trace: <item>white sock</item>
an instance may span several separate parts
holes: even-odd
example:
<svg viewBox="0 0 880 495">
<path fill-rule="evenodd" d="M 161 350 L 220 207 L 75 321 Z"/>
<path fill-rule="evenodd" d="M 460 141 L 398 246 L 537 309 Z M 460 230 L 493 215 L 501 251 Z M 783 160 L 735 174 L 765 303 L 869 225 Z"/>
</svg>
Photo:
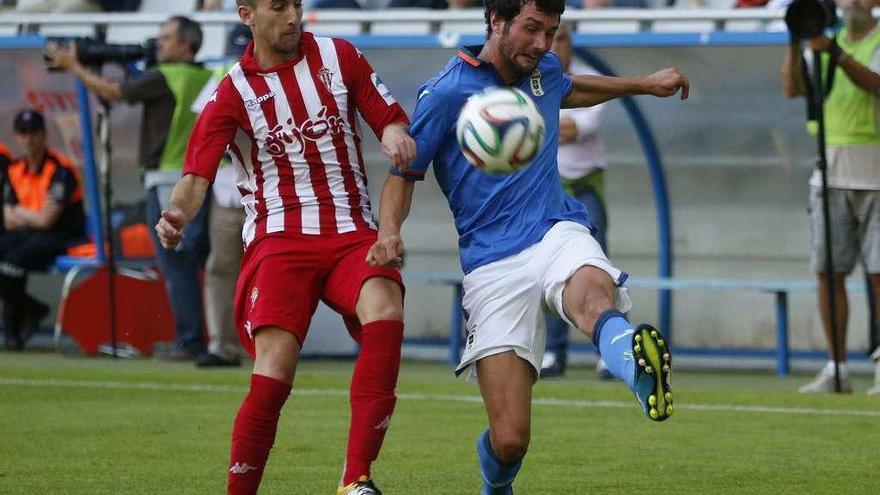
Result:
<svg viewBox="0 0 880 495">
<path fill-rule="evenodd" d="M 849 373 L 845 363 L 837 363 L 838 368 L 841 378 L 848 378 Z M 826 364 L 825 368 L 825 372 L 830 375 L 833 375 L 834 373 L 835 362 L 833 360 L 829 360 Z"/>
</svg>

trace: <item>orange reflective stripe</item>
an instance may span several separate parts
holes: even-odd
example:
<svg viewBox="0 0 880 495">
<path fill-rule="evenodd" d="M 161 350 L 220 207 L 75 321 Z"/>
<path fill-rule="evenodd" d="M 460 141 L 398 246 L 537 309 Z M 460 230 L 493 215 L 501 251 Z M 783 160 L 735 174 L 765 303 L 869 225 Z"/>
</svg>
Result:
<svg viewBox="0 0 880 495">
<path fill-rule="evenodd" d="M 44 163 L 41 173 L 31 174 L 27 172 L 27 163 L 23 160 L 19 160 L 9 167 L 9 181 L 15 191 L 20 206 L 33 211 L 40 211 L 44 208 L 47 195 L 52 178 L 57 169 L 58 165 L 52 161 L 48 160 Z"/>
</svg>

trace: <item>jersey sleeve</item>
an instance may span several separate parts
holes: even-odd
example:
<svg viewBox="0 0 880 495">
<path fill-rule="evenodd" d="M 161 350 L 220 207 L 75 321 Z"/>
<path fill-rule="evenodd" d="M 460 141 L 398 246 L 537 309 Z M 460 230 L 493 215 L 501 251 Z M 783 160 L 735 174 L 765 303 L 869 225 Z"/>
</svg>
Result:
<svg viewBox="0 0 880 495">
<path fill-rule="evenodd" d="M 207 179 L 213 183 L 219 164 L 229 144 L 233 141 L 238 128 L 242 126 L 244 117 L 242 103 L 229 77 L 226 77 L 214 93 L 208 100 L 197 120 L 189 140 L 182 175 L 193 174 Z"/>
<path fill-rule="evenodd" d="M 409 168 L 400 171 L 402 176 L 410 180 L 422 180 L 429 166 L 439 152 L 441 144 L 454 124 L 455 113 L 451 109 L 455 107 L 436 87 L 424 86 L 419 91 L 418 97 L 413 116 L 410 133 L 415 141 L 417 149 L 416 157 Z"/>
<path fill-rule="evenodd" d="M 378 138 L 381 139 L 384 128 L 390 124 L 399 123 L 408 124 L 409 120 L 400 104 L 396 100 L 362 53 L 346 40 L 334 39 L 335 46 L 337 51 L 344 82 L 350 93 L 359 112 Z"/>
<path fill-rule="evenodd" d="M 152 100 L 171 95 L 171 91 L 162 73 L 157 70 L 149 70 L 138 76 L 124 81 L 120 83 L 120 87 L 123 99 L 128 103 L 132 103 Z"/>
</svg>

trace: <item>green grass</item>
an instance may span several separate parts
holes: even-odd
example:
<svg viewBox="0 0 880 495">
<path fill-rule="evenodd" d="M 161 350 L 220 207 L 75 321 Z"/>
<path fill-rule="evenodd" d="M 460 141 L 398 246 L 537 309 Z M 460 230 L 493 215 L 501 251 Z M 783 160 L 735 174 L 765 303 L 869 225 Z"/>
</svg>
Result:
<svg viewBox="0 0 880 495">
<path fill-rule="evenodd" d="M 805 376 L 781 379 L 769 374 L 677 372 L 674 378 L 676 414 L 667 422 L 656 424 L 641 416 L 634 400 L 619 383 L 599 382 L 589 370 L 575 369 L 565 379 L 540 382 L 536 388 L 531 449 L 516 483 L 517 494 L 824 494 L 876 494 L 880 485 L 880 398 L 863 395 L 869 384 L 867 376 L 856 380 L 857 393 L 849 396 L 804 396 L 794 392 Z M 144 360 L 85 359 L 38 353 L 0 354 L 0 494 L 223 494 L 231 424 L 249 381 L 246 369 L 197 371 L 192 366 Z M 446 365 L 406 362 L 401 372 L 398 407 L 380 459 L 374 466 L 374 477 L 387 495 L 438 494 L 477 494 L 480 488 L 473 443 L 487 422 L 475 386 L 454 379 Z M 295 391 L 285 408 L 261 494 L 334 494 L 345 450 L 348 412 L 346 389 L 353 364 L 340 361 L 306 361 L 300 364 Z M 193 387 L 174 390 L 173 384 Z"/>
</svg>

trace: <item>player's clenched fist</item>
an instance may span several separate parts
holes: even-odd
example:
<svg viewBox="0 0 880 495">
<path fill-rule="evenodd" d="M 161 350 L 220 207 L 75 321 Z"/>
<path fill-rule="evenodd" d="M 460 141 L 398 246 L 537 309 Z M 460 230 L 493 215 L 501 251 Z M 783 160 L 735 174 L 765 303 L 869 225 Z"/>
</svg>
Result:
<svg viewBox="0 0 880 495">
<path fill-rule="evenodd" d="M 689 81 L 678 69 L 672 68 L 667 68 L 656 72 L 644 78 L 646 85 L 645 91 L 649 94 L 660 97 L 666 97 L 674 95 L 681 88 L 681 100 L 688 98 L 689 92 Z"/>
<path fill-rule="evenodd" d="M 405 166 L 412 162 L 416 155 L 416 146 L 415 142 L 408 133 L 406 125 L 398 124 L 393 124 L 385 127 L 381 141 L 381 149 L 383 153 L 391 159 L 394 166 L 397 167 Z"/>
<path fill-rule="evenodd" d="M 402 258 L 404 251 L 404 246 L 402 241 L 399 236 L 394 235 L 392 236 L 380 236 L 376 243 L 373 244 L 368 253 L 366 259 L 367 264 L 371 266 L 386 266 L 396 268 L 402 267 Z"/>
<path fill-rule="evenodd" d="M 186 222 L 183 212 L 177 208 L 169 211 L 163 211 L 159 220 L 155 228 L 161 243 L 164 248 L 169 249 L 173 249 L 179 244 L 183 237 L 183 230 Z"/>
</svg>

